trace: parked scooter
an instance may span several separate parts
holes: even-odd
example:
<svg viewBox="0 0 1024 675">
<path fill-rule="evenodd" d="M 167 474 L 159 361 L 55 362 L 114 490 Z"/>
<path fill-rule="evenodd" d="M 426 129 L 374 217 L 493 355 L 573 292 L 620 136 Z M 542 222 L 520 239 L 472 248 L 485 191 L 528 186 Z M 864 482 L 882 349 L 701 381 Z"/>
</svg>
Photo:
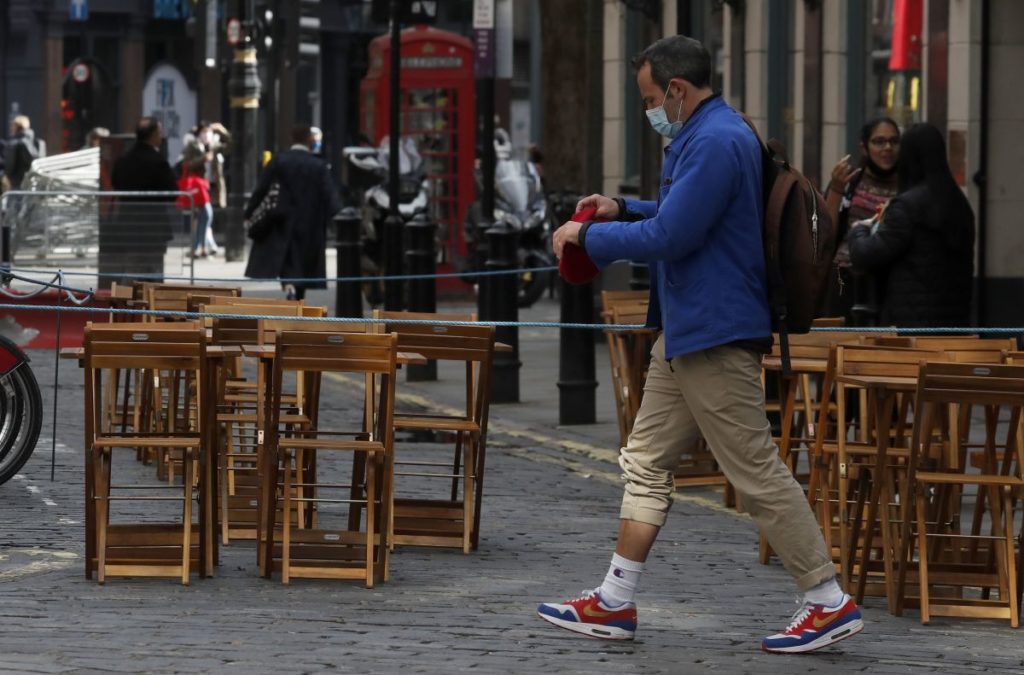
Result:
<svg viewBox="0 0 1024 675">
<path fill-rule="evenodd" d="M 382 275 L 384 255 L 384 222 L 390 212 L 389 175 L 389 146 L 386 138 L 379 148 L 368 146 L 351 146 L 343 149 L 345 164 L 345 181 L 363 215 L 362 234 L 362 273 L 367 276 Z M 399 214 L 404 222 L 410 222 L 417 214 L 426 213 L 429 206 L 430 185 L 426 177 L 423 161 L 412 138 L 404 138 L 400 145 L 399 165 L 400 171 L 399 196 Z M 369 304 L 375 307 L 383 303 L 383 282 L 376 281 L 364 284 L 364 293 Z"/>
<path fill-rule="evenodd" d="M 554 266 L 555 261 L 551 246 L 551 237 L 555 226 L 536 166 L 531 161 L 513 159 L 510 137 L 504 129 L 496 129 L 494 142 L 496 156 L 494 221 L 518 232 L 517 268 L 526 270 Z M 482 221 L 479 201 L 470 205 L 464 225 L 468 254 L 466 267 L 473 271 L 484 271 L 487 255 L 486 223 Z M 553 274 L 549 271 L 525 271 L 518 276 L 518 307 L 528 307 L 538 300 L 551 283 Z M 478 196 L 482 191 L 482 174 L 477 171 Z M 478 277 L 466 277 L 472 283 L 477 283 Z"/>
</svg>

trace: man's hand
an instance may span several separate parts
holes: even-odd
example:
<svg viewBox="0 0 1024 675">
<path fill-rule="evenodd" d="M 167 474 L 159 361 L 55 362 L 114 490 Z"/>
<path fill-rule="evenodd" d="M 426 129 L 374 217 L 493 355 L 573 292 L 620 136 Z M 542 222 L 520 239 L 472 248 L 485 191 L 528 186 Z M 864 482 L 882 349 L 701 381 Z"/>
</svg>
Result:
<svg viewBox="0 0 1024 675">
<path fill-rule="evenodd" d="M 613 199 L 597 194 L 593 194 L 580 200 L 575 209 L 579 211 L 590 208 L 596 209 L 594 216 L 596 218 L 615 219 L 621 216 L 618 205 Z"/>
<path fill-rule="evenodd" d="M 553 236 L 553 247 L 556 257 L 561 260 L 564 250 L 566 243 L 579 244 L 579 233 L 583 223 L 572 221 L 568 221 L 556 230 Z"/>
</svg>

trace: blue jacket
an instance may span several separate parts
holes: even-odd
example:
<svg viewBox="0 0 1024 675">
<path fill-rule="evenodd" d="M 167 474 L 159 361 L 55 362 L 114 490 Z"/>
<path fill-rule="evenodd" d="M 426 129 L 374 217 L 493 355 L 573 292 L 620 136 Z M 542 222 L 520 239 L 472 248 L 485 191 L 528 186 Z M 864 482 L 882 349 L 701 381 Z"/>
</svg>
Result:
<svg viewBox="0 0 1024 675">
<path fill-rule="evenodd" d="M 658 201 L 626 200 L 627 215 L 643 216 L 640 221 L 591 223 L 585 230 L 582 243 L 589 256 L 601 267 L 620 259 L 648 261 L 652 283 L 648 325 L 662 328 L 667 359 L 740 340 L 763 339 L 771 336 L 762 235 L 762 157 L 758 141 L 740 115 L 717 96 L 702 103 L 666 149 Z"/>
</svg>

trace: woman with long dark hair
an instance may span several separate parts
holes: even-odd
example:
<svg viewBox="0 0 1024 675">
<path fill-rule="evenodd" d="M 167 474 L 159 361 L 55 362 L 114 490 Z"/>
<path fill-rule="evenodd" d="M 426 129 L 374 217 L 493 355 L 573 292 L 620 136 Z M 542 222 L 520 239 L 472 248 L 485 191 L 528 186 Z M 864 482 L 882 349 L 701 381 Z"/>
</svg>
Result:
<svg viewBox="0 0 1024 675">
<path fill-rule="evenodd" d="M 861 128 L 859 148 L 859 162 L 851 163 L 849 154 L 842 158 L 833 169 L 831 179 L 825 192 L 826 204 L 833 221 L 837 226 L 837 234 L 841 243 L 834 260 L 834 273 L 830 280 L 830 287 L 823 313 L 832 316 L 844 316 L 849 324 L 870 325 L 876 322 L 878 295 L 875 277 L 865 273 L 855 273 L 851 266 L 846 238 L 851 223 L 874 216 L 898 192 L 897 167 L 900 139 L 900 132 L 895 120 L 882 116 L 867 121 Z"/>
<path fill-rule="evenodd" d="M 945 143 L 941 132 L 932 125 L 924 123 L 912 126 L 902 136 L 898 164 L 899 192 L 878 217 L 853 223 L 848 237 L 851 261 L 855 269 L 869 270 L 883 278 L 880 319 L 883 324 L 904 327 L 967 326 L 970 321 L 975 233 L 973 212 L 968 201 L 953 176 L 947 161 Z"/>
</svg>

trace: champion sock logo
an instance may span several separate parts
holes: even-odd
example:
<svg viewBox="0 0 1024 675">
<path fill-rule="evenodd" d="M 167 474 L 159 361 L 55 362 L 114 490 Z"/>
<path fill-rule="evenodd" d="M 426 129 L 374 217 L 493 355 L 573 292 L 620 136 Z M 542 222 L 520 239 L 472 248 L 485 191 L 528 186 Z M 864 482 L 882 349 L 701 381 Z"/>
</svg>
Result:
<svg viewBox="0 0 1024 675">
<path fill-rule="evenodd" d="M 624 574 L 622 570 L 618 568 L 614 568 L 613 573 L 614 576 L 618 578 L 624 578 Z"/>
</svg>

